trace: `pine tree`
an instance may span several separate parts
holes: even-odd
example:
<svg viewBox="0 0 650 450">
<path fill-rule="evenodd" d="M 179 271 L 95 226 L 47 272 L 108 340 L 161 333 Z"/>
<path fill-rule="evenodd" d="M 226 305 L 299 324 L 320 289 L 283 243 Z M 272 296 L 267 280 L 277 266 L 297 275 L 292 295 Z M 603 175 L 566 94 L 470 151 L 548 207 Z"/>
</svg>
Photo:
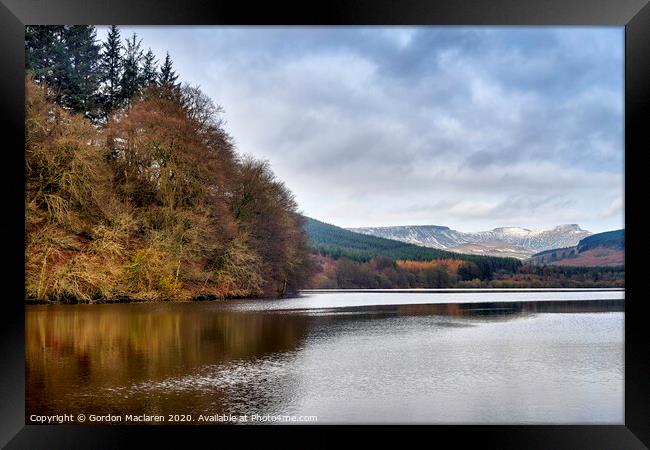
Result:
<svg viewBox="0 0 650 450">
<path fill-rule="evenodd" d="M 65 66 L 66 58 L 63 36 L 64 27 L 58 25 L 54 26 L 26 26 L 25 43 L 25 54 L 26 68 L 37 82 L 47 84 L 47 95 L 59 99 L 60 93 L 59 94 L 61 84 L 65 83 L 69 73 Z"/>
<path fill-rule="evenodd" d="M 120 82 L 123 68 L 122 59 L 122 46 L 120 40 L 120 32 L 116 25 L 112 25 L 106 40 L 103 44 L 103 52 L 101 58 L 103 92 L 102 94 L 103 112 L 106 118 L 120 105 Z"/>
<path fill-rule="evenodd" d="M 148 87 L 157 85 L 158 78 L 156 64 L 157 66 L 157 62 L 155 59 L 155 55 L 150 48 L 145 55 L 143 61 L 143 65 L 141 73 L 141 85 L 144 87 Z"/>
<path fill-rule="evenodd" d="M 142 77 L 140 67 L 142 56 L 142 52 L 140 48 L 141 41 L 137 41 L 137 36 L 134 32 L 131 39 L 127 39 L 125 49 L 123 60 L 123 70 L 120 82 L 121 90 L 120 95 L 123 102 L 127 104 L 140 92 L 142 85 L 141 86 Z"/>
<path fill-rule="evenodd" d="M 40 82 L 44 82 L 50 75 L 53 63 L 52 54 L 52 50 L 56 37 L 57 29 L 63 28 L 59 26 L 31 26 L 29 25 L 25 27 L 25 58 L 26 68 L 31 74 L 35 81 Z"/>
<path fill-rule="evenodd" d="M 66 63 L 69 77 L 64 93 L 64 105 L 76 112 L 80 112 L 92 119 L 96 119 L 98 114 L 99 74 L 99 46 L 96 41 L 96 29 L 92 26 L 67 26 L 63 32 L 67 54 Z"/>
<path fill-rule="evenodd" d="M 159 90 L 159 95 L 163 98 L 174 101 L 180 101 L 182 96 L 180 87 L 180 83 L 176 83 L 178 76 L 172 68 L 172 61 L 168 51 L 164 62 L 160 70 L 159 79 L 159 85 L 162 89 Z"/>
<path fill-rule="evenodd" d="M 172 70 L 172 61 L 168 52 L 167 52 L 164 63 L 161 68 L 159 78 L 159 82 L 161 86 L 165 86 L 171 88 L 177 87 L 176 81 L 179 76 Z"/>
</svg>

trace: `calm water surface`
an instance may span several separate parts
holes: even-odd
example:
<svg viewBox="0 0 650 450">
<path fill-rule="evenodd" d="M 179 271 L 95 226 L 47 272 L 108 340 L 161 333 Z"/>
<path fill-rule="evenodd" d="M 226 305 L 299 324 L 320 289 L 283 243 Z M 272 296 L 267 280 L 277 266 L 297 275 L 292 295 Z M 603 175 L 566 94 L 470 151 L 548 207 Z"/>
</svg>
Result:
<svg viewBox="0 0 650 450">
<path fill-rule="evenodd" d="M 178 414 L 203 415 L 226 414 L 313 415 L 322 423 L 623 423 L 624 396 L 622 292 L 546 292 L 518 293 L 407 293 L 401 292 L 315 293 L 280 301 L 248 300 L 244 301 L 144 304 L 26 306 L 26 350 L 27 414 Z"/>
</svg>

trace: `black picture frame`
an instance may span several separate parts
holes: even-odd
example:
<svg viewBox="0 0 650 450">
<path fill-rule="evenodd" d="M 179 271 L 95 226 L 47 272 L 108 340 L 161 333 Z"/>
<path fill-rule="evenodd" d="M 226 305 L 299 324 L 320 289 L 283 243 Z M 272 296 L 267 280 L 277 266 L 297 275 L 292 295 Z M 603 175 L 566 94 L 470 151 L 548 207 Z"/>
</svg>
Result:
<svg viewBox="0 0 650 450">
<path fill-rule="evenodd" d="M 650 7 L 647 0 L 467 0 L 440 2 L 421 0 L 341 0 L 313 2 L 262 2 L 258 4 L 247 1 L 103 0 L 0 0 L 0 78 L 2 82 L 0 101 L 0 122 L 3 126 L 1 188 L 5 216 L 0 222 L 3 239 L 5 292 L 1 344 L 3 364 L 0 397 L 0 443 L 7 448 L 64 448 L 127 447 L 135 438 L 144 439 L 148 446 L 180 442 L 185 445 L 198 434 L 217 445 L 223 445 L 223 436 L 242 437 L 244 429 L 253 430 L 257 438 L 275 435 L 278 430 L 292 427 L 217 427 L 25 425 L 24 262 L 24 223 L 24 24 L 213 25 L 481 25 L 608 25 L 625 27 L 625 134 L 626 250 L 625 363 L 625 424 L 618 426 L 553 425 L 471 426 L 433 426 L 421 436 L 441 443 L 450 438 L 454 446 L 470 442 L 491 448 L 546 448 L 635 449 L 650 446 L 650 352 L 646 346 L 650 332 L 645 323 L 648 301 L 642 293 L 640 276 L 644 246 L 642 211 L 644 168 L 642 160 L 648 146 L 650 107 Z M 308 426 L 291 429 L 318 434 L 320 444 L 338 444 L 329 427 Z M 372 437 L 390 435 L 404 439 L 404 430 L 387 427 L 372 428 Z M 285 439 L 283 445 L 294 443 Z"/>
</svg>

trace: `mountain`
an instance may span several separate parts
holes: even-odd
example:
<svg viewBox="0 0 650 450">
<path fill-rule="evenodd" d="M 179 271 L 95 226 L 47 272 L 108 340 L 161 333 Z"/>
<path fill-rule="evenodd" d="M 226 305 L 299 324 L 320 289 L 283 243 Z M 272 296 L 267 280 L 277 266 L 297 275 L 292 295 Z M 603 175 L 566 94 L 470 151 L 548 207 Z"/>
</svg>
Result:
<svg viewBox="0 0 650 450">
<path fill-rule="evenodd" d="M 539 265 L 544 264 L 570 266 L 585 266 L 589 267 L 602 266 L 613 266 L 624 265 L 625 230 L 617 230 L 594 234 L 579 241 L 577 245 L 570 247 L 560 248 L 547 250 L 533 255 L 525 262 Z"/>
<path fill-rule="evenodd" d="M 512 269 L 522 263 L 512 258 L 498 258 L 483 256 L 460 254 L 384 238 L 355 232 L 319 221 L 308 217 L 304 217 L 304 227 L 311 247 L 318 252 L 336 258 L 345 257 L 359 261 L 367 261 L 372 258 L 383 257 L 393 260 L 407 260 L 428 261 L 438 259 L 457 259 L 475 262 L 479 264 L 487 264 L 494 268 L 507 268 Z"/>
<path fill-rule="evenodd" d="M 427 247 L 467 254 L 514 257 L 524 259 L 540 251 L 556 248 L 574 246 L 583 238 L 592 234 L 588 231 L 582 230 L 577 224 L 559 225 L 551 230 L 533 230 L 517 227 L 500 227 L 489 231 L 469 232 L 460 232 L 445 226 L 428 225 L 418 226 L 402 226 L 350 228 L 350 231 L 409 243 Z"/>
<path fill-rule="evenodd" d="M 304 217 L 305 221 L 304 227 L 307 234 L 310 246 L 314 249 L 334 257 L 342 256 L 357 260 L 368 260 L 374 257 L 386 257 L 392 259 L 428 260 L 455 257 L 459 256 L 448 252 L 416 245 L 355 232 L 319 221 L 308 217 Z"/>
</svg>

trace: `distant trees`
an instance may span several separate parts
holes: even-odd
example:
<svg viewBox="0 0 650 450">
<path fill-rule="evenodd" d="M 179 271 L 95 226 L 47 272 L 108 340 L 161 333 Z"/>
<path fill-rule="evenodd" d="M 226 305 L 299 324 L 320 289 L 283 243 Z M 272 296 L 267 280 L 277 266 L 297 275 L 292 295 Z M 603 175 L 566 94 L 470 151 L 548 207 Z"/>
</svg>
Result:
<svg viewBox="0 0 650 450">
<path fill-rule="evenodd" d="M 461 280 L 465 281 L 469 281 L 475 279 L 482 279 L 484 276 L 483 272 L 476 263 L 472 262 L 467 262 L 460 266 L 458 270 L 458 274 Z"/>
<path fill-rule="evenodd" d="M 380 257 L 366 262 L 317 254 L 312 256 L 316 262 L 317 274 L 313 277 L 311 287 L 329 289 L 335 288 L 346 289 L 358 288 L 367 289 L 388 288 L 485 288 L 566 287 L 624 287 L 624 267 L 577 267 L 521 265 L 512 270 L 501 269 L 488 274 L 482 271 L 480 265 L 473 262 L 446 259 L 426 261 L 402 260 L 396 262 Z"/>
<path fill-rule="evenodd" d="M 521 261 L 513 258 L 506 258 L 460 254 L 357 233 L 309 218 L 305 218 L 309 242 L 316 260 L 329 258 L 334 262 L 326 265 L 329 269 L 325 273 L 321 273 L 314 279 L 317 286 L 348 288 L 441 288 L 457 286 L 462 283 L 490 282 L 499 273 L 516 273 L 522 266 Z"/>
<path fill-rule="evenodd" d="M 199 88 L 180 84 L 168 53 L 159 72 L 153 51 L 143 55 L 140 42 L 135 34 L 122 45 L 118 27 L 112 27 L 99 53 L 92 27 L 26 27 L 27 64 L 26 167 L 27 272 L 26 281 L 27 297 L 67 302 L 90 301 L 119 297 L 147 299 L 190 298 L 200 296 L 280 296 L 303 287 L 313 272 L 302 221 L 291 193 L 273 174 L 268 163 L 237 155 L 231 138 L 222 127 L 221 110 Z"/>
<path fill-rule="evenodd" d="M 355 288 L 372 289 L 417 288 L 443 288 L 452 287 L 459 279 L 454 270 L 445 263 L 437 263 L 421 265 L 397 264 L 388 258 L 374 258 L 367 262 L 356 261 L 346 258 L 341 258 L 328 265 L 330 269 L 314 278 L 318 283 L 312 287 L 351 289 Z"/>
<path fill-rule="evenodd" d="M 474 275 L 480 278 L 490 278 L 493 272 L 500 270 L 515 271 L 521 265 L 521 261 L 514 258 L 508 258 L 472 255 L 460 254 L 451 252 L 353 232 L 306 217 L 306 228 L 312 248 L 318 253 L 336 258 L 346 258 L 362 262 L 366 262 L 376 258 L 387 258 L 393 260 L 429 261 L 434 260 L 446 259 L 470 262 L 474 264 L 467 267 L 470 272 L 467 276 Z"/>
</svg>

